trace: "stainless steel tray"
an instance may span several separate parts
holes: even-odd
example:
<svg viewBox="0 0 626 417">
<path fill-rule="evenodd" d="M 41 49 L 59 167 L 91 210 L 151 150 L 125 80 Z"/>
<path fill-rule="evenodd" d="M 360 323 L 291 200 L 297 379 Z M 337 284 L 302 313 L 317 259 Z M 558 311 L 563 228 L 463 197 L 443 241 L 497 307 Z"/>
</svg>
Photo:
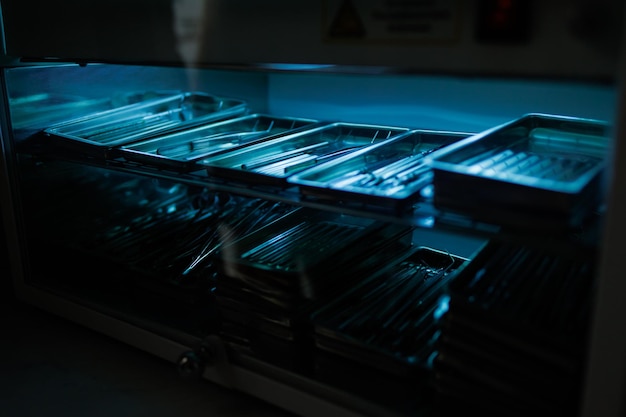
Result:
<svg viewBox="0 0 626 417">
<path fill-rule="evenodd" d="M 199 92 L 185 92 L 155 99 L 151 99 L 67 121 L 45 129 L 45 133 L 59 144 L 85 153 L 106 157 L 109 149 L 144 139 L 153 136 L 205 123 L 242 115 L 247 111 L 247 104 L 241 100 L 221 97 Z"/>
<path fill-rule="evenodd" d="M 321 163 L 377 143 L 393 138 L 409 131 L 407 128 L 360 124 L 337 122 L 323 123 L 317 126 L 274 139 L 241 147 L 214 157 L 198 160 L 197 164 L 206 168 L 209 175 L 245 181 L 278 185 L 288 185 L 286 178 Z"/>
<path fill-rule="evenodd" d="M 174 91 L 146 90 L 101 97 L 86 97 L 75 95 L 51 93 L 42 93 L 13 97 L 9 98 L 12 127 L 16 130 L 39 131 L 52 126 L 58 125 L 70 119 L 76 119 L 87 115 L 110 110 L 141 101 L 171 95 Z"/>
<path fill-rule="evenodd" d="M 425 157 L 471 135 L 471 133 L 444 131 L 413 130 L 406 134 L 376 145 L 349 154 L 299 173 L 288 178 L 289 182 L 298 185 L 302 194 L 327 199 L 337 199 L 400 209 L 418 196 L 421 189 L 432 182 L 432 171 L 425 161 Z"/>
<path fill-rule="evenodd" d="M 49 126 L 60 122 L 70 117 L 74 117 L 78 114 L 85 114 L 98 111 L 102 111 L 110 109 L 109 104 L 109 98 L 97 98 L 89 99 L 84 97 L 56 94 L 41 93 L 9 99 L 11 114 L 12 127 L 19 130 L 24 129 L 35 130 L 40 129 L 44 129 Z"/>
<path fill-rule="evenodd" d="M 465 215 L 475 220 L 515 227 L 526 227 L 531 226 L 565 228 L 578 226 L 598 206 L 603 172 L 609 141 L 607 135 L 609 126 L 603 121 L 545 114 L 531 113 L 505 124 L 493 128 L 452 145 L 431 158 L 429 162 L 433 170 L 434 202 L 436 208 Z"/>
<path fill-rule="evenodd" d="M 194 170 L 196 160 L 219 154 L 235 147 L 291 132 L 318 122 L 317 120 L 300 118 L 280 117 L 257 113 L 198 126 L 168 134 L 162 135 L 119 147 L 115 153 L 128 160 L 186 171 Z"/>
<path fill-rule="evenodd" d="M 223 247 L 218 258 L 225 278 L 218 282 L 218 289 L 227 284 L 245 288 L 244 296 L 291 311 L 303 308 L 302 301 L 316 299 L 325 290 L 359 278 L 360 274 L 355 272 L 364 264 L 379 261 L 380 255 L 369 253 L 373 251 L 386 252 L 381 248 L 389 243 L 406 245 L 411 236 L 412 228 L 401 225 L 391 225 L 372 219 L 306 209 L 299 209 Z"/>
<path fill-rule="evenodd" d="M 441 299 L 459 267 L 465 264 L 468 259 L 428 247 L 416 245 L 390 264 L 382 265 L 371 275 L 363 279 L 347 291 L 325 303 L 311 314 L 311 320 L 314 327 L 316 345 L 319 349 L 358 363 L 363 367 L 378 368 L 388 374 L 407 375 L 413 374 L 411 368 L 426 369 L 428 356 L 433 352 L 432 342 L 437 331 L 436 319 L 444 310 L 440 304 Z"/>
</svg>

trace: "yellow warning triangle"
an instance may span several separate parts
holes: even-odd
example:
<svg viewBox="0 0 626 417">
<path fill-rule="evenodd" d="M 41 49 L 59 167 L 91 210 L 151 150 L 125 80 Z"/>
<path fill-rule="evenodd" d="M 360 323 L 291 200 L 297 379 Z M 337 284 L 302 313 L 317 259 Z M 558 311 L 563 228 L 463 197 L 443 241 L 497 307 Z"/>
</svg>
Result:
<svg viewBox="0 0 626 417">
<path fill-rule="evenodd" d="M 343 0 L 342 4 L 338 10 L 331 24 L 329 32 L 329 36 L 335 38 L 360 38 L 366 35 L 365 29 L 358 12 L 350 0 Z"/>
</svg>

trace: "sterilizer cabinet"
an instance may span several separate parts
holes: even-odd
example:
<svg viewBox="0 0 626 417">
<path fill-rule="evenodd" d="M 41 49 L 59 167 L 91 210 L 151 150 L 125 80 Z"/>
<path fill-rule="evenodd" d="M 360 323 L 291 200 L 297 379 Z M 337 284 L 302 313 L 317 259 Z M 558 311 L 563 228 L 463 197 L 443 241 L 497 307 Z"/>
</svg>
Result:
<svg viewBox="0 0 626 417">
<path fill-rule="evenodd" d="M 2 209 L 13 284 L 17 298 L 170 361 L 182 378 L 202 378 L 255 396 L 300 415 L 444 416 L 469 411 L 502 415 L 621 415 L 624 411 L 624 341 L 620 250 L 623 231 L 623 84 L 622 5 L 616 2 L 429 1 L 201 1 L 55 2 L 6 0 L 1 3 L 4 49 L 2 59 Z"/>
</svg>

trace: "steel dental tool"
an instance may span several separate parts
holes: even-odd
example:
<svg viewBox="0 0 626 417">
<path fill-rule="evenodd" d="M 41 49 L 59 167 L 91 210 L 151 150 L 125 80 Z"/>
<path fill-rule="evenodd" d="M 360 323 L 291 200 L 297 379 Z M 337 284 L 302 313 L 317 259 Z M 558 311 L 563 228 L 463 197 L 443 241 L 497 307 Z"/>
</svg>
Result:
<svg viewBox="0 0 626 417">
<path fill-rule="evenodd" d="M 421 152 L 416 154 L 409 155 L 375 169 L 367 168 L 356 173 L 352 172 L 335 179 L 331 183 L 331 187 L 336 188 L 340 188 L 348 186 L 355 187 L 373 187 L 382 188 L 395 187 L 399 185 L 403 185 L 416 179 L 421 175 L 428 172 L 429 168 L 424 165 L 424 157 L 442 147 L 438 146 Z"/>
<path fill-rule="evenodd" d="M 211 148 L 220 144 L 231 144 L 235 145 L 261 136 L 270 132 L 272 125 L 266 130 L 259 131 L 241 132 L 237 131 L 231 132 L 222 132 L 210 135 L 184 143 L 171 145 L 158 148 L 156 152 L 159 155 L 175 158 L 183 158 L 190 160 L 202 155 L 206 150 Z"/>
<path fill-rule="evenodd" d="M 261 158 L 259 158 L 250 163 L 242 164 L 240 169 L 247 170 L 255 170 L 274 163 L 284 161 L 290 158 L 307 154 L 310 151 L 322 148 L 330 145 L 330 142 L 324 141 L 326 142 L 321 142 L 284 152 L 271 154 Z"/>
</svg>

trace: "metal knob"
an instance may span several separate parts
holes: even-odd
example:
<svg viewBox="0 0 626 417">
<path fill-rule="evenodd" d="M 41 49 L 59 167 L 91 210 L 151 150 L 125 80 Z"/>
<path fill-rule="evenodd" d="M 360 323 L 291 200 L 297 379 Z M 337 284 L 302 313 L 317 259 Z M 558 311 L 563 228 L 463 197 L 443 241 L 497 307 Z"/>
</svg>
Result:
<svg viewBox="0 0 626 417">
<path fill-rule="evenodd" d="M 213 349 L 208 345 L 203 343 L 202 345 L 195 349 L 188 351 L 182 353 L 177 362 L 177 369 L 180 376 L 186 379 L 198 379 L 202 377 L 207 365 L 210 365 L 214 362 L 215 356 Z"/>
</svg>

